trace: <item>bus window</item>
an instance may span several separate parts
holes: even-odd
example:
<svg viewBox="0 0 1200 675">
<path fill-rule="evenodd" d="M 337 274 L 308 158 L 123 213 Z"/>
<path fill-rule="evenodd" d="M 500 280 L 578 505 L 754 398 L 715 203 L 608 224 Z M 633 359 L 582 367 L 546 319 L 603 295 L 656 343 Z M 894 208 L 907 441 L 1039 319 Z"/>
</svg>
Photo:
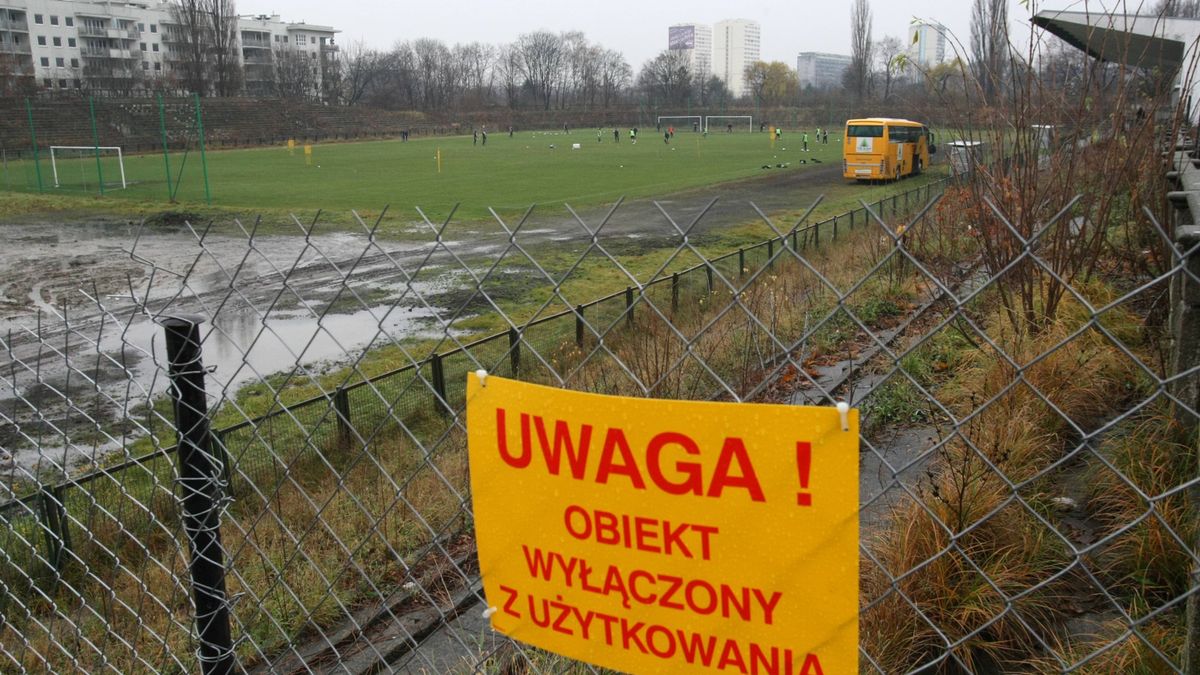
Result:
<svg viewBox="0 0 1200 675">
<path fill-rule="evenodd" d="M 884 127 L 881 125 L 849 125 L 847 131 L 847 137 L 861 137 L 882 138 Z"/>
</svg>

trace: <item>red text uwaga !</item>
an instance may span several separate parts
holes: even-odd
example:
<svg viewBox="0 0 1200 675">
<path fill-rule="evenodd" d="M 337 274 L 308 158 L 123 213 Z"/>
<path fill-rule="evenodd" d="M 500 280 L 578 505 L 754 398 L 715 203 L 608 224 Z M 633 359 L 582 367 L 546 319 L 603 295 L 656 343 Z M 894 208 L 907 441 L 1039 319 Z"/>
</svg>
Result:
<svg viewBox="0 0 1200 675">
<path fill-rule="evenodd" d="M 677 431 L 664 431 L 653 436 L 644 447 L 632 448 L 623 429 L 617 427 L 597 428 L 585 423 L 574 427 L 564 420 L 547 421 L 540 416 L 523 413 L 519 415 L 519 445 L 509 438 L 508 413 L 504 408 L 496 408 L 497 446 L 502 460 L 512 468 L 529 469 L 537 454 L 550 474 L 557 476 L 566 472 L 571 478 L 605 484 L 618 480 L 626 481 L 635 489 L 657 489 L 672 495 L 691 495 L 719 498 L 728 490 L 741 490 L 752 501 L 765 502 L 763 490 L 743 440 L 737 437 L 725 437 L 714 463 L 711 453 L 702 453 L 698 443 L 688 435 Z M 680 453 L 699 458 L 695 461 L 670 461 L 667 456 Z"/>
</svg>

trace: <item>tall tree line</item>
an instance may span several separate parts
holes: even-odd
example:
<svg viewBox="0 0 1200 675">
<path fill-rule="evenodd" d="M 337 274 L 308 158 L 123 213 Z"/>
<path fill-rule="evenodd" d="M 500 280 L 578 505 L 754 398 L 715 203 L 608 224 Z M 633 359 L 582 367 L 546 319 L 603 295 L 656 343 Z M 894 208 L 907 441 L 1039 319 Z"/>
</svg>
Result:
<svg viewBox="0 0 1200 675">
<path fill-rule="evenodd" d="M 431 37 L 399 42 L 388 50 L 371 49 L 358 42 L 341 51 L 338 69 L 341 85 L 334 95 L 334 102 L 351 105 L 363 103 L 387 107 L 430 111 L 451 109 L 470 110 L 499 107 L 549 110 L 580 107 L 608 107 L 628 98 L 634 72 L 620 53 L 591 42 L 582 32 L 555 33 L 543 30 L 522 34 L 513 43 L 497 45 L 478 43 L 448 45 Z"/>
</svg>

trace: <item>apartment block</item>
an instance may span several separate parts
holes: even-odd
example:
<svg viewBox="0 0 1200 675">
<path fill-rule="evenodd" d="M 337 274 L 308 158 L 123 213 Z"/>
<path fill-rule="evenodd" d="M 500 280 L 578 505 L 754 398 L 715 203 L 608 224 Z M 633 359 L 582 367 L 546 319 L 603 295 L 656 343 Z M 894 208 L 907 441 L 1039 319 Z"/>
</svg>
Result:
<svg viewBox="0 0 1200 675">
<path fill-rule="evenodd" d="M 179 64 L 184 58 L 185 35 L 167 0 L 126 1 L 90 0 L 0 0 L 0 73 L 8 73 L 7 80 L 46 90 L 85 90 L 127 94 L 142 90 L 180 88 Z M 335 31 L 333 27 L 283 21 L 277 16 L 237 17 L 237 53 L 247 95 L 271 95 L 277 93 L 280 58 L 289 59 L 289 68 L 294 71 L 303 64 L 312 71 L 304 80 L 314 96 L 319 93 L 327 62 L 336 57 Z"/>
<path fill-rule="evenodd" d="M 926 23 L 913 23 L 908 28 L 909 61 L 924 70 L 945 61 L 947 45 L 946 29 L 942 26 Z"/>
<path fill-rule="evenodd" d="M 668 49 L 685 53 L 689 60 L 689 64 L 692 73 L 705 80 L 712 75 L 713 48 L 712 27 L 704 24 L 694 23 L 674 24 L 668 28 Z"/>
<path fill-rule="evenodd" d="M 743 19 L 732 19 L 718 22 L 713 27 L 713 72 L 724 81 L 730 89 L 733 96 L 740 97 L 746 93 L 745 68 L 761 59 L 761 28 L 759 22 Z"/>
<path fill-rule="evenodd" d="M 842 86 L 844 75 L 849 68 L 852 60 L 850 56 L 837 54 L 814 52 L 803 52 L 798 55 L 797 62 L 797 71 L 800 89 L 812 88 L 819 89 L 837 87 Z"/>
</svg>

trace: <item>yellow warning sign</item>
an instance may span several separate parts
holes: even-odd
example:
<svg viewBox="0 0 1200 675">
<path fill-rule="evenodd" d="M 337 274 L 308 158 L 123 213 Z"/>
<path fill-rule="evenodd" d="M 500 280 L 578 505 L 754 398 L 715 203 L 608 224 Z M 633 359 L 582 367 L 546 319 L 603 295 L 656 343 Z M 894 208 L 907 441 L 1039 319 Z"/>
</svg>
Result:
<svg viewBox="0 0 1200 675">
<path fill-rule="evenodd" d="M 857 672 L 858 554 L 858 414 L 852 409 L 844 422 L 835 408 L 640 399 L 589 394 L 527 384 L 492 376 L 468 376 L 467 412 L 472 495 L 479 560 L 493 628 L 516 639 L 578 660 L 631 673 L 738 673 L 758 675 L 831 675 Z"/>
</svg>

